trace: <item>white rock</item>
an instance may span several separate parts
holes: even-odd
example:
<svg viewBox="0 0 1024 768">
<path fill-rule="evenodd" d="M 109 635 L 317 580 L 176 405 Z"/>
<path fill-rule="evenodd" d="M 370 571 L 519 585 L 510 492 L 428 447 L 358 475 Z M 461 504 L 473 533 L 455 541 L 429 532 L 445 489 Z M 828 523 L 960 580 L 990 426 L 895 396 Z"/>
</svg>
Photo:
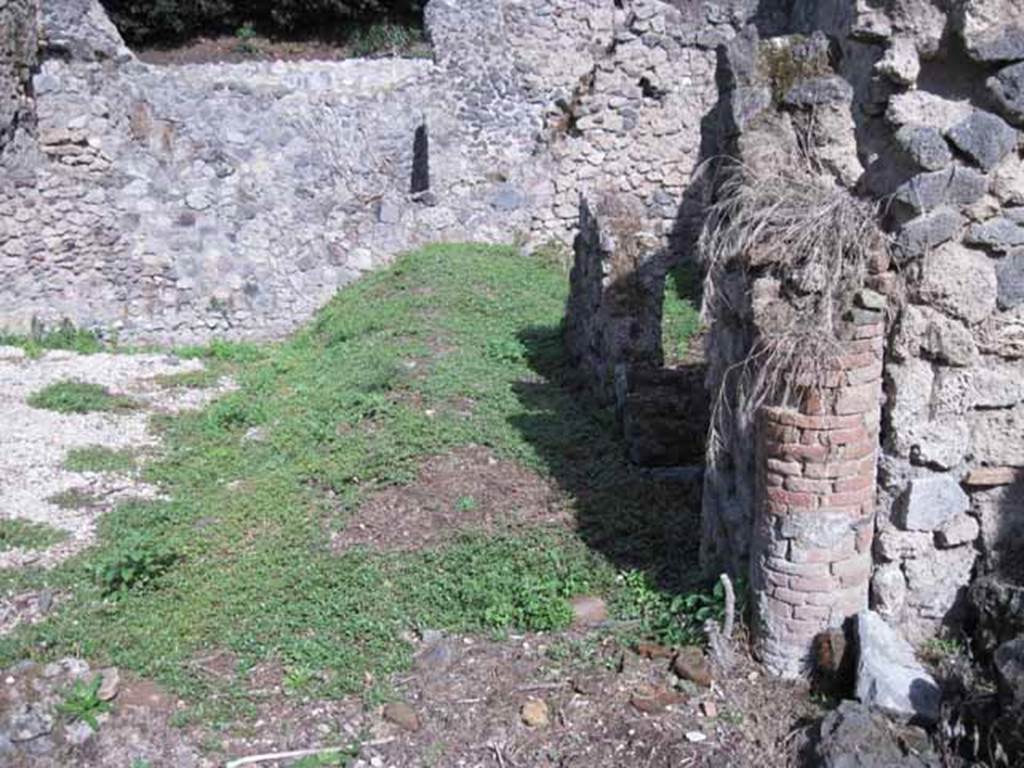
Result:
<svg viewBox="0 0 1024 768">
<path fill-rule="evenodd" d="M 876 612 L 865 611 L 857 615 L 856 630 L 858 653 L 856 683 L 856 696 L 862 703 L 895 716 L 929 725 L 938 721 L 942 693 L 934 679 L 917 660 L 910 644 L 896 633 Z"/>
</svg>

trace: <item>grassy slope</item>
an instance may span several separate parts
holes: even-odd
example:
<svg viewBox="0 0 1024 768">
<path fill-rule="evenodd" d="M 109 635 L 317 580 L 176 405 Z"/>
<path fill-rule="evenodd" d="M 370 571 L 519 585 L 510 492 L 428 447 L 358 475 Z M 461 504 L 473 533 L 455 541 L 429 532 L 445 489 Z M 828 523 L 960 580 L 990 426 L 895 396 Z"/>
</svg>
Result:
<svg viewBox="0 0 1024 768">
<path fill-rule="evenodd" d="M 662 604 L 638 578 L 616 579 L 619 569 L 643 567 L 659 578 L 691 569 L 692 544 L 664 535 L 668 524 L 692 541 L 692 530 L 666 519 L 666 509 L 680 506 L 667 489 L 652 489 L 621 460 L 622 449 L 611 436 L 609 416 L 547 378 L 560 374 L 560 322 L 565 300 L 565 273 L 498 247 L 436 246 L 402 258 L 396 266 L 342 291 L 306 330 L 284 344 L 259 349 L 245 346 L 234 363 L 242 388 L 199 413 L 162 421 L 167 449 L 144 473 L 164 488 L 171 501 L 127 504 L 103 518 L 98 547 L 50 574 L 6 575 L 9 588 L 43 584 L 72 592 L 58 616 L 0 642 L 0 664 L 30 654 L 51 656 L 72 651 L 152 676 L 213 711 L 243 702 L 242 672 L 261 660 L 277 660 L 302 690 L 324 696 L 364 690 L 368 673 L 378 682 L 410 661 L 401 633 L 420 626 L 469 631 L 560 628 L 569 620 L 568 596 L 593 590 L 612 596 L 624 617 Z M 478 443 L 557 479 L 576 499 L 580 531 L 540 529 L 514 537 L 467 537 L 435 551 L 384 555 L 362 550 L 332 555 L 328 541 L 369 491 L 411 480 L 422 457 L 468 443 Z M 191 661 L 224 648 L 240 660 L 237 689 L 214 688 Z M 475 404 L 471 418 L 459 414 L 468 398 Z M 218 347 L 219 360 L 231 359 L 231 347 Z M 244 439 L 257 426 L 264 439 Z M 109 592 L 133 579 L 137 587 Z"/>
</svg>

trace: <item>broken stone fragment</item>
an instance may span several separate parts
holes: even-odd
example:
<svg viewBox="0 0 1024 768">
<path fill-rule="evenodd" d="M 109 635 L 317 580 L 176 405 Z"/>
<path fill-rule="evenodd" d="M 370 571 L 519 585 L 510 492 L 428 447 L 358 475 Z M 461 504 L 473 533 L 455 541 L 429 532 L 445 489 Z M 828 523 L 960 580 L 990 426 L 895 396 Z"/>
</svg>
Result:
<svg viewBox="0 0 1024 768">
<path fill-rule="evenodd" d="M 908 487 L 895 506 L 893 515 L 895 523 L 902 529 L 908 531 L 935 531 L 943 526 L 956 515 L 966 512 L 970 506 L 970 499 L 955 480 L 946 475 L 917 478 L 911 480 Z"/>
<path fill-rule="evenodd" d="M 906 86 L 911 85 L 917 80 L 921 68 L 916 44 L 912 39 L 900 37 L 891 41 L 890 45 L 882 59 L 875 66 L 875 71 L 898 85 Z"/>
<path fill-rule="evenodd" d="M 581 596 L 570 599 L 570 603 L 573 613 L 573 625 L 580 627 L 590 627 L 599 625 L 608 620 L 608 610 L 606 602 L 601 598 L 594 596 Z"/>
<path fill-rule="evenodd" d="M 936 544 L 942 548 L 948 548 L 960 546 L 975 541 L 980 533 L 980 525 L 975 518 L 967 514 L 962 514 L 954 517 L 936 531 Z"/>
<path fill-rule="evenodd" d="M 710 663 L 701 649 L 694 646 L 684 646 L 675 657 L 672 664 L 673 671 L 682 679 L 687 680 L 704 687 L 710 687 L 713 679 Z"/>
<path fill-rule="evenodd" d="M 922 256 L 932 249 L 952 239 L 965 223 L 965 219 L 955 209 L 948 207 L 940 207 L 911 220 L 904 225 L 896 237 L 896 249 L 900 259 L 906 260 Z"/>
<path fill-rule="evenodd" d="M 967 244 L 980 246 L 998 253 L 1005 253 L 1014 248 L 1024 245 L 1024 227 L 1004 217 L 998 217 L 981 224 L 975 224 L 970 227 L 964 239 Z"/>
<path fill-rule="evenodd" d="M 989 180 L 981 173 L 973 169 L 955 165 L 945 170 L 917 174 L 895 190 L 894 199 L 908 206 L 914 211 L 922 213 L 944 205 L 964 206 L 972 204 L 983 197 L 988 190 Z"/>
<path fill-rule="evenodd" d="M 979 323 L 991 315 L 996 309 L 998 285 L 995 266 L 992 260 L 983 253 L 952 242 L 945 244 L 927 256 L 923 261 L 921 281 L 917 288 L 919 300 L 971 324 Z"/>
<path fill-rule="evenodd" d="M 996 651 L 993 658 L 1000 695 L 1004 709 L 1008 711 L 1015 711 L 1020 710 L 1024 714 L 1024 637 L 1001 644 Z"/>
<path fill-rule="evenodd" d="M 861 703 L 896 717 L 927 725 L 937 723 L 940 713 L 941 691 L 934 679 L 917 660 L 910 644 L 893 630 L 879 615 L 871 611 L 865 611 L 857 615 L 855 624 L 858 650 L 856 681 L 856 696 Z"/>
<path fill-rule="evenodd" d="M 999 261 L 996 267 L 998 286 L 997 298 L 998 306 L 1002 309 L 1012 309 L 1024 303 L 1024 248 L 1013 251 L 1005 258 Z"/>
<path fill-rule="evenodd" d="M 1018 140 L 1018 132 L 999 117 L 980 110 L 975 110 L 964 120 L 958 123 L 947 131 L 947 138 L 962 152 L 985 171 L 989 171 L 996 167 L 1008 154 L 1016 148 Z"/>
<path fill-rule="evenodd" d="M 937 171 L 945 168 L 953 163 L 953 154 L 940 131 L 932 127 L 917 125 L 904 125 L 898 129 L 894 137 L 897 144 L 905 155 L 917 166 L 926 171 Z"/>
<path fill-rule="evenodd" d="M 965 484 L 972 487 L 995 487 L 1014 484 L 1024 478 L 1024 469 L 1013 467 L 981 467 L 973 470 L 966 476 Z"/>
<path fill-rule="evenodd" d="M 989 92 L 993 97 L 1003 116 L 1011 123 L 1018 126 L 1024 126 L 1024 62 L 1005 67 L 987 80 L 986 85 Z"/>
<path fill-rule="evenodd" d="M 529 727 L 534 728 L 546 727 L 550 723 L 549 707 L 545 701 L 537 699 L 530 699 L 523 704 L 520 710 L 520 717 L 523 723 Z"/>
<path fill-rule="evenodd" d="M 383 713 L 383 717 L 405 731 L 414 732 L 420 729 L 420 722 L 418 716 L 411 706 L 404 702 L 399 701 L 387 704 L 384 708 Z"/>
<path fill-rule="evenodd" d="M 646 714 L 658 714 L 670 706 L 679 703 L 683 700 L 683 696 L 675 691 L 661 686 L 641 685 L 636 688 L 631 695 L 630 702 L 635 709 Z"/>
<path fill-rule="evenodd" d="M 1024 20 L 1018 0 L 959 0 L 954 6 L 951 21 L 953 30 L 959 34 L 970 57 L 978 62 L 987 63 L 1024 60 Z"/>
<path fill-rule="evenodd" d="M 820 768 L 923 768 L 941 765 L 939 757 L 932 752 L 927 734 L 923 729 L 910 726 L 897 727 L 881 714 L 871 711 L 866 705 L 852 701 L 844 701 L 822 720 L 808 765 Z"/>
</svg>

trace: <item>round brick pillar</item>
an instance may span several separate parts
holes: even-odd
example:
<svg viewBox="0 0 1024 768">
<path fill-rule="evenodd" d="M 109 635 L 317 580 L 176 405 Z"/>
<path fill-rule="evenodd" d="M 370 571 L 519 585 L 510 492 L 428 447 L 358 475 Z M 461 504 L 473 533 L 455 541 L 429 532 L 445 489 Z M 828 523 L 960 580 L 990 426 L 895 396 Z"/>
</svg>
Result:
<svg viewBox="0 0 1024 768">
<path fill-rule="evenodd" d="M 800 408 L 764 407 L 758 417 L 755 527 L 751 564 L 751 588 L 755 612 L 755 651 L 771 672 L 786 677 L 804 676 L 812 670 L 811 649 L 815 636 L 868 607 L 875 511 L 876 464 L 879 440 L 884 333 L 884 320 L 881 310 L 856 309 L 841 329 L 837 355 L 827 362 L 827 380 L 807 394 Z"/>
</svg>

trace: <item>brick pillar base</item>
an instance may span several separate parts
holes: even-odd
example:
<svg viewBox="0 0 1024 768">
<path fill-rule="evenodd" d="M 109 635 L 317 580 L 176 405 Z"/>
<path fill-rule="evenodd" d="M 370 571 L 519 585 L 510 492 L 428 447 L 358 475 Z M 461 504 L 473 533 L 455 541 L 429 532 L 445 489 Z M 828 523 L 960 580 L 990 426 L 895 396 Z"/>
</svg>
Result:
<svg viewBox="0 0 1024 768">
<path fill-rule="evenodd" d="M 763 407 L 758 424 L 758 467 L 755 530 L 751 563 L 751 585 L 755 611 L 755 651 L 771 672 L 789 678 L 810 673 L 813 637 L 867 607 L 872 562 L 871 549 L 874 531 L 876 468 L 879 431 L 884 324 L 881 311 L 855 310 L 841 331 L 840 354 L 829 363 L 829 381 L 809 394 L 799 409 Z"/>
</svg>

